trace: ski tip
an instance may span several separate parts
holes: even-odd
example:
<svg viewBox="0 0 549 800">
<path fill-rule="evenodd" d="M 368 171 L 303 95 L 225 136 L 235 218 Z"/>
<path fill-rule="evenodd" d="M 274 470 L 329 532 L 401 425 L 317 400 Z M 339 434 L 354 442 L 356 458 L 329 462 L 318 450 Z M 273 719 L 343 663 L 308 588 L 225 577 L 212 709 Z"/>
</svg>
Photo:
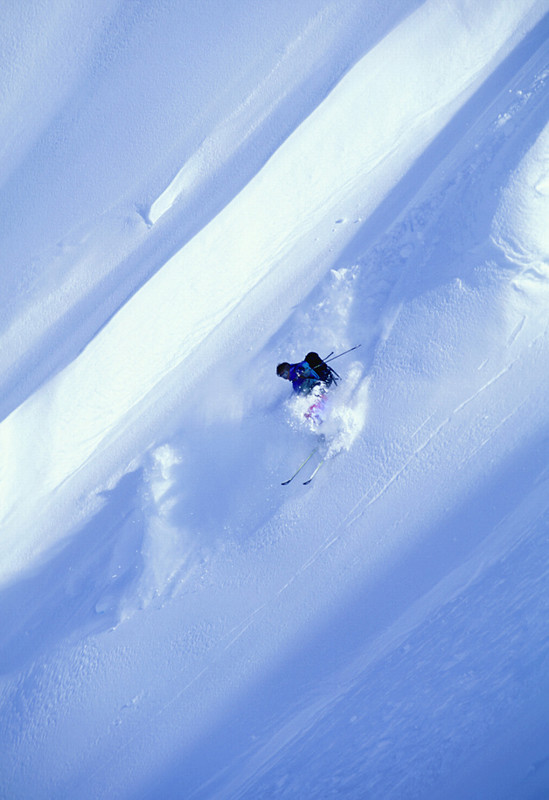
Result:
<svg viewBox="0 0 549 800">
<path fill-rule="evenodd" d="M 281 483 L 282 486 L 288 485 L 291 481 L 291 479 L 289 480 L 287 480 Z"/>
<path fill-rule="evenodd" d="M 307 479 L 309 480 L 303 482 L 303 485 L 307 485 L 311 483 L 312 479 L 311 477 L 310 479 Z"/>
</svg>

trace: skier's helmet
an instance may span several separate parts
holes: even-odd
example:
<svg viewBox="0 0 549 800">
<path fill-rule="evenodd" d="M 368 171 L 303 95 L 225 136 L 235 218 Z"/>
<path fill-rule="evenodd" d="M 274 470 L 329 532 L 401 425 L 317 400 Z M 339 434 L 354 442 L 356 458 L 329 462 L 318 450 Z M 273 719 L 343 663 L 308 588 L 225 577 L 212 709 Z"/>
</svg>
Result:
<svg viewBox="0 0 549 800">
<path fill-rule="evenodd" d="M 277 375 L 285 379 L 289 379 L 290 375 L 290 363 L 284 362 L 277 365 Z"/>
</svg>

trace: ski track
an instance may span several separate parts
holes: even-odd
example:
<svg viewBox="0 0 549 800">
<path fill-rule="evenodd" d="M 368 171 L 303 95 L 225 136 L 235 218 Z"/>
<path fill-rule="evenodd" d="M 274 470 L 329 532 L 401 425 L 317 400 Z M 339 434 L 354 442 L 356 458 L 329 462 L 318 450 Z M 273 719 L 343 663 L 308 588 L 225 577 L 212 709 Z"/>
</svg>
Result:
<svg viewBox="0 0 549 800">
<path fill-rule="evenodd" d="M 512 332 L 507 341 L 507 346 L 510 347 L 515 341 L 521 332 L 524 327 L 527 317 L 526 315 L 523 315 Z"/>
<path fill-rule="evenodd" d="M 378 483 L 384 479 L 380 476 L 372 488 L 362 497 L 348 513 L 344 521 L 352 517 L 346 525 L 347 529 L 355 524 L 366 512 L 368 508 L 380 499 L 391 486 L 396 481 L 402 476 L 413 462 L 439 435 L 446 427 L 452 423 L 454 416 L 458 414 L 494 385 L 514 367 L 520 360 L 522 356 L 518 355 L 494 376 L 458 405 L 454 409 L 444 420 L 437 425 L 405 461 L 403 465 L 385 482 L 380 490 L 373 494 Z M 472 459 L 490 440 L 497 431 L 516 414 L 521 410 L 527 401 L 524 400 L 501 420 L 496 426 L 492 428 L 490 433 L 466 458 L 459 462 L 459 468 Z M 414 438 L 435 415 L 431 414 L 410 437 Z M 528 346 L 528 350 L 545 336 L 545 332 L 537 336 Z M 366 503 L 365 507 L 357 516 L 352 516 L 360 506 Z"/>
</svg>

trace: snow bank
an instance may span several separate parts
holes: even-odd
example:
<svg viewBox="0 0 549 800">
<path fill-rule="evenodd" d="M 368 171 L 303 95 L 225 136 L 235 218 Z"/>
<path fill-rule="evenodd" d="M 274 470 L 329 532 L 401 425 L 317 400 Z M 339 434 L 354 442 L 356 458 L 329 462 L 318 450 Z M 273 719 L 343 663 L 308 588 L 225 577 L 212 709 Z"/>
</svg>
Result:
<svg viewBox="0 0 549 800">
<path fill-rule="evenodd" d="M 548 164 L 549 128 L 546 127 L 516 171 L 504 191 L 500 207 L 494 221 L 494 240 L 512 264 L 524 265 L 523 277 L 538 278 L 537 285 L 543 290 L 547 276 L 547 267 L 549 260 L 549 231 L 543 220 L 548 220 L 549 210 L 549 169 Z M 549 81 L 549 72 L 545 72 L 538 80 Z"/>
</svg>

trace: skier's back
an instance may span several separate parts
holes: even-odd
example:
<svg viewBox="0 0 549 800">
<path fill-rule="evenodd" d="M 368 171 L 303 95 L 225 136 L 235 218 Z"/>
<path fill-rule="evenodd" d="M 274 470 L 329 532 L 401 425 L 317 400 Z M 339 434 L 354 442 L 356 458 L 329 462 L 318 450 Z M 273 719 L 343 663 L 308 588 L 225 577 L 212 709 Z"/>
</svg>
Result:
<svg viewBox="0 0 549 800">
<path fill-rule="evenodd" d="M 310 352 L 305 356 L 305 360 L 313 371 L 315 371 L 326 388 L 329 388 L 332 384 L 337 385 L 337 380 L 339 376 L 335 372 L 316 352 Z"/>
</svg>

